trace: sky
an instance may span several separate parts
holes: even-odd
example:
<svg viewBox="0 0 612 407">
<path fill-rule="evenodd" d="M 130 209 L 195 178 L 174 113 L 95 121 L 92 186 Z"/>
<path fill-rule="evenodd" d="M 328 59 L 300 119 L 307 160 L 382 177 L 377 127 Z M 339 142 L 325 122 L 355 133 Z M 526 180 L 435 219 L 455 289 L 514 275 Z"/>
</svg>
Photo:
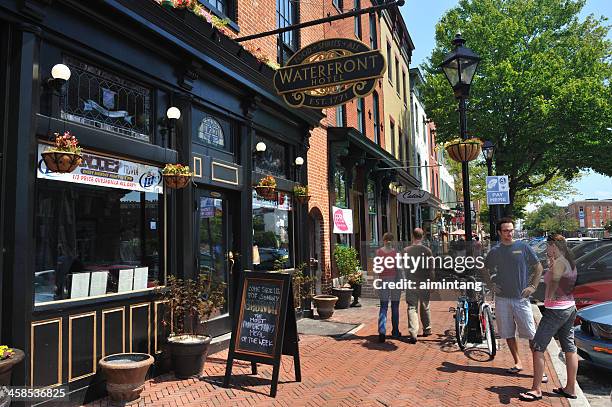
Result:
<svg viewBox="0 0 612 407">
<path fill-rule="evenodd" d="M 458 4 L 458 0 L 430 0 L 426 2 L 422 0 L 406 0 L 405 5 L 400 9 L 415 47 L 412 58 L 412 67 L 417 67 L 427 60 L 435 44 L 435 25 L 446 11 Z M 566 205 L 573 201 L 587 198 L 612 199 L 612 178 L 592 172 L 588 172 L 579 180 L 572 185 L 579 193 L 568 196 L 564 199 L 555 202 L 559 205 Z M 582 19 L 589 14 L 608 17 L 608 24 L 612 25 L 612 0 L 588 0 L 581 14 Z M 527 209 L 531 211 L 537 208 L 531 204 Z M 612 40 L 612 30 L 608 36 Z"/>
</svg>

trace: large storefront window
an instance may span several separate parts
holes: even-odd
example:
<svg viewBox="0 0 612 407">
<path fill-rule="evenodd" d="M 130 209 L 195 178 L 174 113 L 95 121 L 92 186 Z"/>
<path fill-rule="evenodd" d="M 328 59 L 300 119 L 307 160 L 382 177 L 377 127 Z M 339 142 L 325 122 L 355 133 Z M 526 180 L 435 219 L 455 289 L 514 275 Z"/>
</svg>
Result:
<svg viewBox="0 0 612 407">
<path fill-rule="evenodd" d="M 275 201 L 262 198 L 253 190 L 253 262 L 255 271 L 276 270 L 292 268 L 294 264 L 292 204 L 290 195 L 283 192 L 277 193 Z"/>
<path fill-rule="evenodd" d="M 348 208 L 347 184 L 346 181 L 346 173 L 343 167 L 339 166 L 335 168 L 334 177 L 334 182 L 335 202 L 335 206 L 342 208 Z"/>
<path fill-rule="evenodd" d="M 38 170 L 35 233 L 36 243 L 34 289 L 36 303 L 87 298 L 148 289 L 164 281 L 161 264 L 163 216 L 159 170 L 155 167 L 88 153 L 84 153 L 84 162 L 71 174 L 49 173 L 40 160 Z"/>
<path fill-rule="evenodd" d="M 256 136 L 255 139 L 255 143 L 262 142 L 266 144 L 266 151 L 253 155 L 253 164 L 254 170 L 263 174 L 268 174 L 282 178 L 289 179 L 289 173 L 287 163 L 287 159 L 288 155 L 287 150 L 287 146 L 267 138 Z"/>
</svg>

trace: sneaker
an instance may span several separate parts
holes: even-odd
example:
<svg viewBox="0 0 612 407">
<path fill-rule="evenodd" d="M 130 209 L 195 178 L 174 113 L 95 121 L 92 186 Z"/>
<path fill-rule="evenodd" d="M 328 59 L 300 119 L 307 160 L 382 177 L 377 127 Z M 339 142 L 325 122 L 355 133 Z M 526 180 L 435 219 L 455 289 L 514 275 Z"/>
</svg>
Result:
<svg viewBox="0 0 612 407">
<path fill-rule="evenodd" d="M 358 302 L 354 302 L 350 304 L 350 307 L 362 307 L 362 304 Z"/>
<path fill-rule="evenodd" d="M 393 333 L 392 336 L 393 338 L 397 338 L 396 339 L 401 337 L 402 336 L 401 332 L 398 331 L 397 333 Z"/>
<path fill-rule="evenodd" d="M 411 336 L 410 335 L 407 339 L 407 342 L 411 344 L 415 344 L 417 343 L 417 339 Z"/>
<path fill-rule="evenodd" d="M 379 343 L 384 343 L 385 341 L 385 334 L 379 334 L 379 338 L 378 339 Z"/>
<path fill-rule="evenodd" d="M 425 337 L 431 336 L 432 334 L 431 330 L 427 330 L 425 331 L 424 331 L 422 336 Z"/>
</svg>

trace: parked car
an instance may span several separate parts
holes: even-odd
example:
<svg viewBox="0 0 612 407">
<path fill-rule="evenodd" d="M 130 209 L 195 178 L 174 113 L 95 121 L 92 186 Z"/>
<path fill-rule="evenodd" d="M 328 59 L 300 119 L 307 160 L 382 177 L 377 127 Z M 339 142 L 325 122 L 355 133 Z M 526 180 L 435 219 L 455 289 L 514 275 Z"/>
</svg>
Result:
<svg viewBox="0 0 612 407">
<path fill-rule="evenodd" d="M 579 327 L 575 329 L 575 342 L 578 349 L 578 354 L 587 361 L 599 367 L 612 371 L 612 301 L 608 301 L 581 309 L 577 314 L 581 322 Z"/>
<path fill-rule="evenodd" d="M 612 300 L 612 280 L 603 280 L 601 281 L 596 281 L 576 286 L 573 292 L 574 300 L 575 298 L 576 308 L 578 309 L 604 302 Z"/>
<path fill-rule="evenodd" d="M 595 281 L 612 280 L 612 245 L 605 245 L 582 256 L 576 260 L 576 266 L 578 274 L 577 278 L 576 285 L 580 285 Z"/>
<path fill-rule="evenodd" d="M 597 240 L 596 238 L 588 237 L 581 237 L 579 238 L 567 238 L 566 241 L 567 246 L 571 249 L 585 242 L 589 241 L 593 241 Z"/>
<path fill-rule="evenodd" d="M 578 245 L 574 246 L 571 250 L 575 258 L 577 259 L 590 252 L 600 247 L 605 245 L 612 244 L 612 238 L 607 238 L 605 239 L 588 241 L 579 243 Z"/>
</svg>

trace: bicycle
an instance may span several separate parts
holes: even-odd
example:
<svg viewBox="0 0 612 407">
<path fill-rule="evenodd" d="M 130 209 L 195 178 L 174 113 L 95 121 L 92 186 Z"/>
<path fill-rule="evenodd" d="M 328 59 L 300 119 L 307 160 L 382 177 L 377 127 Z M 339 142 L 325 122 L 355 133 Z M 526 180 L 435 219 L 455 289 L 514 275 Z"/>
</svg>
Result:
<svg viewBox="0 0 612 407">
<path fill-rule="evenodd" d="M 493 322 L 493 314 L 491 305 L 486 300 L 486 295 L 488 291 L 483 286 L 481 291 L 465 290 L 464 294 L 458 298 L 456 308 L 451 307 L 449 311 L 454 312 L 455 327 L 457 343 L 461 350 L 465 351 L 467 343 L 480 344 L 486 342 L 488 353 L 491 359 L 495 357 L 497 349 L 497 343 L 495 335 L 495 330 Z M 467 277 L 461 280 L 467 280 L 475 282 L 474 277 Z"/>
</svg>

